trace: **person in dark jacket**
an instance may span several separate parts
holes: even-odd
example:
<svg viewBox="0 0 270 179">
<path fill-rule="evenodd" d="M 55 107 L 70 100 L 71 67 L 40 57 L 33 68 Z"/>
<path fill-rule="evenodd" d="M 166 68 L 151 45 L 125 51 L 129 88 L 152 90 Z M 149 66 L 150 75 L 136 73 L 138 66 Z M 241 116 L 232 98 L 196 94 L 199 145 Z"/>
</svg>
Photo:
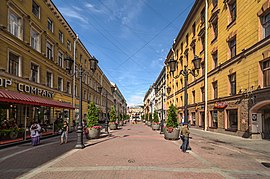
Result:
<svg viewBox="0 0 270 179">
<path fill-rule="evenodd" d="M 187 122 L 186 124 L 185 122 L 184 125 L 182 128 L 181 132 L 183 141 L 182 146 L 182 151 L 185 152 L 186 152 L 187 148 L 188 150 L 189 142 L 189 136 L 190 132 L 188 126 Z"/>
</svg>

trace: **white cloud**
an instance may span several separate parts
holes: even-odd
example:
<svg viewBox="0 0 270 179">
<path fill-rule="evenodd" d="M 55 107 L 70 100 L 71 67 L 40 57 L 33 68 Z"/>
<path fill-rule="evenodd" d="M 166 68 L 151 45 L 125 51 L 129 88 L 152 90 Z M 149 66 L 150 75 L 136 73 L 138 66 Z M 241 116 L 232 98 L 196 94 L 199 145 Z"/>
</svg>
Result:
<svg viewBox="0 0 270 179">
<path fill-rule="evenodd" d="M 104 9 L 99 8 L 101 9 L 98 8 L 94 5 L 90 3 L 86 3 L 85 6 L 87 8 L 92 12 L 97 13 L 104 13 L 105 12 Z"/>
<path fill-rule="evenodd" d="M 142 95 L 133 95 L 129 97 L 128 101 L 128 105 L 130 106 L 134 105 L 143 104 L 143 100 L 144 96 Z"/>
<path fill-rule="evenodd" d="M 75 9 L 78 7 L 73 6 L 75 7 L 68 8 L 70 7 L 60 7 L 59 9 L 62 14 L 65 18 L 76 19 L 86 24 L 88 23 L 88 19 L 81 13 L 77 13 L 79 12 Z"/>
</svg>

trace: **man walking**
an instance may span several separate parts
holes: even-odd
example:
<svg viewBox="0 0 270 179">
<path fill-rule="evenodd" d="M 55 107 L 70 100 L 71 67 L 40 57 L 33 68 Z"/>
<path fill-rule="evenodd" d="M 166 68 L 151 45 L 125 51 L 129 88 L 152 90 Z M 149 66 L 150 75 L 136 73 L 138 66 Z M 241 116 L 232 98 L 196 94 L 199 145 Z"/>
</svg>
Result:
<svg viewBox="0 0 270 179">
<path fill-rule="evenodd" d="M 183 136 L 182 151 L 185 152 L 186 152 L 187 148 L 188 150 L 189 142 L 189 136 L 190 132 L 188 128 L 188 124 L 186 123 L 185 122 L 183 128 L 182 126 L 182 131 L 181 132 Z"/>
</svg>

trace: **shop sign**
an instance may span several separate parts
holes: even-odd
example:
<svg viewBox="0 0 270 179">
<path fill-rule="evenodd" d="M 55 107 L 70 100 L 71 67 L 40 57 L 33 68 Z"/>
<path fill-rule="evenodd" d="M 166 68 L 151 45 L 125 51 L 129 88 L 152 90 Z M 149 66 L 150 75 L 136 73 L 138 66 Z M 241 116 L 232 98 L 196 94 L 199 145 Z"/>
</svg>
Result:
<svg viewBox="0 0 270 179">
<path fill-rule="evenodd" d="M 4 87 L 5 88 L 12 85 L 12 81 L 13 80 L 9 79 L 0 78 L 0 87 Z"/>
<path fill-rule="evenodd" d="M 17 90 L 20 92 L 28 93 L 41 96 L 46 97 L 53 98 L 54 92 L 52 92 L 29 85 L 21 83 L 18 83 L 17 86 Z M 7 88 L 7 87 L 12 85 L 12 79 L 8 79 L 2 78 L 0 76 L 0 87 L 2 87 Z"/>
<path fill-rule="evenodd" d="M 214 108 L 221 109 L 222 109 L 226 108 L 228 104 L 226 103 L 228 102 L 217 102 L 214 104 Z"/>
<path fill-rule="evenodd" d="M 17 89 L 18 91 L 32 94 L 38 95 L 40 96 L 52 98 L 54 93 L 55 92 L 49 92 L 49 91 L 34 87 L 33 86 L 20 83 L 17 84 Z"/>
</svg>

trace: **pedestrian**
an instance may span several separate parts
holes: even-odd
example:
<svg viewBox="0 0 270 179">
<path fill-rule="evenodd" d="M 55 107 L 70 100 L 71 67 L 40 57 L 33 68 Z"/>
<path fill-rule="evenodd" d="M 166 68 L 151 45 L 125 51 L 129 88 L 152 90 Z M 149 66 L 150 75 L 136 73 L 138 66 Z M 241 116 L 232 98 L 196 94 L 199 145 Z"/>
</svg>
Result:
<svg viewBox="0 0 270 179">
<path fill-rule="evenodd" d="M 67 122 L 66 119 L 63 123 L 62 132 L 61 134 L 60 145 L 64 143 L 64 142 L 67 143 L 68 141 L 68 131 L 69 131 Z"/>
<path fill-rule="evenodd" d="M 40 144 L 40 136 L 41 126 L 35 121 L 33 121 L 31 126 L 30 126 L 31 142 L 33 146 L 35 146 L 39 144 Z"/>
<path fill-rule="evenodd" d="M 185 152 L 186 152 L 187 148 L 188 150 L 189 142 L 189 136 L 190 132 L 188 127 L 188 123 L 184 123 L 184 124 L 181 131 L 183 143 L 182 144 L 182 151 Z"/>
</svg>

